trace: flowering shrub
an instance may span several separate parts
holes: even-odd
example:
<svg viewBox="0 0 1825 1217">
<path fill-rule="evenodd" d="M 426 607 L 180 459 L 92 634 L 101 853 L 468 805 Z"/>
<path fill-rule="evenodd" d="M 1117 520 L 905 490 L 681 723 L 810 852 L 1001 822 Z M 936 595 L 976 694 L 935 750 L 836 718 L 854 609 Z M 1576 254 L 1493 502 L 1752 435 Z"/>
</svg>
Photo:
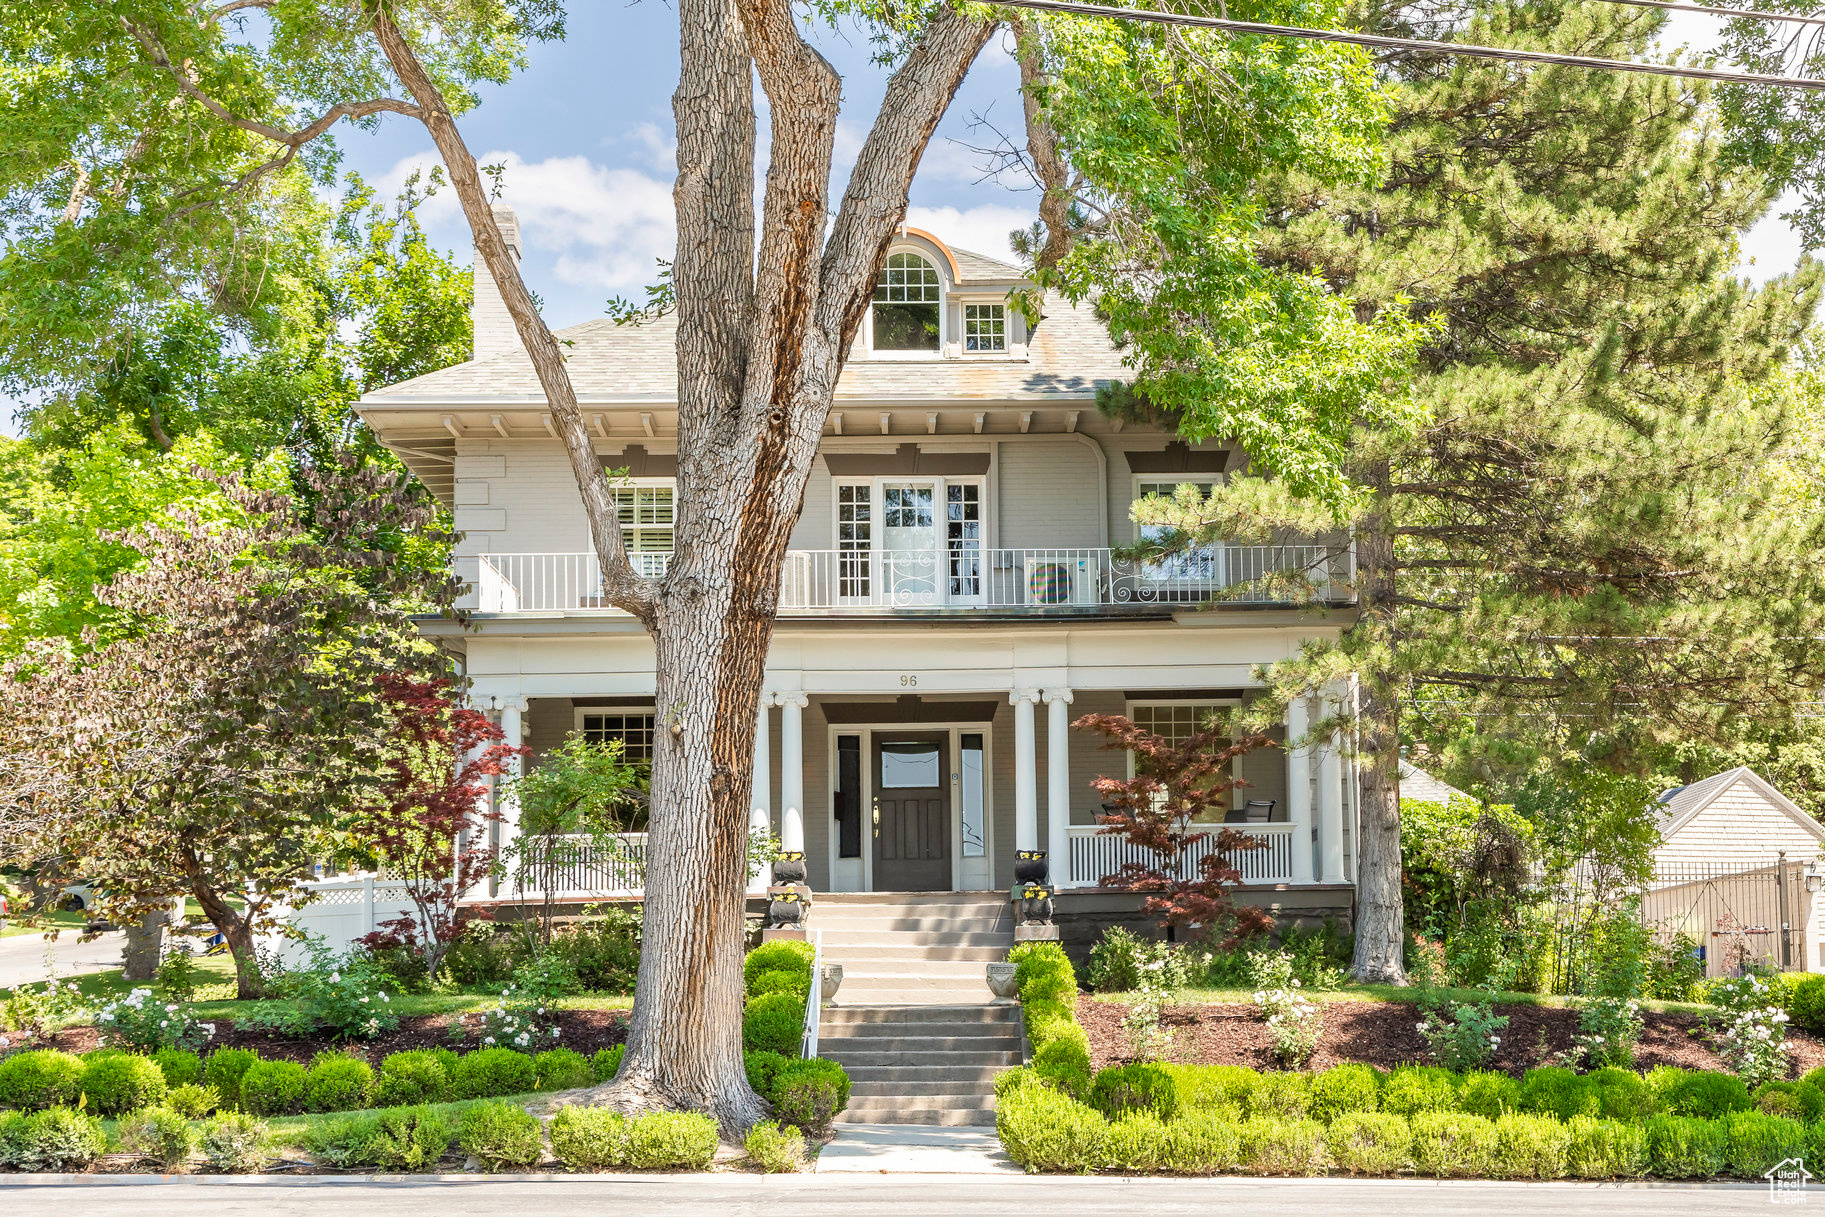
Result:
<svg viewBox="0 0 1825 1217">
<path fill-rule="evenodd" d="M 1581 1006 L 1578 1032 L 1573 1037 L 1574 1055 L 1590 1068 L 1609 1066 L 1630 1067 L 1634 1060 L 1634 1049 L 1643 1030 L 1639 1003 L 1633 999 L 1606 997 L 1589 1000 Z"/>
<path fill-rule="evenodd" d="M 164 1048 L 195 1048 L 215 1035 L 215 1024 L 199 1022 L 178 1003 L 157 1001 L 151 989 L 135 988 L 126 997 L 105 1006 L 97 1017 L 99 1035 L 104 1044 L 148 1052 Z"/>
<path fill-rule="evenodd" d="M 59 980 L 54 976 L 40 985 L 21 985 L 13 989 L 6 1002 L 0 1008 L 0 1028 L 21 1032 L 27 1037 L 44 1034 L 82 1019 L 88 1008 L 87 1000 L 81 993 L 75 980 Z M 7 1045 L 0 1045 L 0 1052 L 6 1051 Z"/>
<path fill-rule="evenodd" d="M 1496 1014 L 1491 1003 L 1478 1002 L 1436 1007 L 1427 1011 L 1418 1028 L 1436 1062 L 1445 1068 L 1460 1072 L 1482 1068 L 1501 1047 L 1501 1032 L 1507 1028 L 1509 1017 Z"/>
<path fill-rule="evenodd" d="M 1134 1056 L 1142 1060 L 1158 1059 L 1166 1055 L 1173 1040 L 1173 1032 L 1161 1025 L 1161 1011 L 1176 998 L 1177 981 L 1181 973 L 1169 956 L 1158 956 L 1138 963 L 1132 1000 L 1122 1023 Z"/>
<path fill-rule="evenodd" d="M 1717 1051 L 1729 1068 L 1751 1088 L 1786 1076 L 1789 1068 L 1788 1050 L 1784 1040 L 1788 1015 L 1779 1006 L 1771 985 L 1759 976 L 1752 974 L 1713 985 L 1709 999 L 1724 1012 L 1711 1021 L 1718 1038 Z"/>
<path fill-rule="evenodd" d="M 1300 992 L 1301 981 L 1290 977 L 1286 987 L 1256 991 L 1253 996 L 1256 1004 L 1261 1008 L 1273 1042 L 1273 1053 L 1282 1064 L 1291 1068 L 1301 1068 L 1314 1054 L 1322 1033 L 1323 1017 L 1321 1008 Z"/>
<path fill-rule="evenodd" d="M 549 1008 L 535 996 L 509 985 L 503 992 L 496 1007 L 484 1013 L 483 1044 L 490 1047 L 501 1046 L 530 1052 L 541 1042 L 558 1039 L 561 1031 L 555 1025 L 541 1028 L 541 1022 L 547 1018 Z"/>
<path fill-rule="evenodd" d="M 1123 927 L 1117 926 L 1108 929 L 1090 951 L 1087 981 L 1090 988 L 1100 992 L 1123 992 L 1137 990 L 1143 986 L 1142 969 L 1150 967 L 1173 989 L 1182 988 L 1187 981 L 1185 957 L 1176 949 L 1166 942 L 1139 938 Z"/>
<path fill-rule="evenodd" d="M 333 1037 L 369 1038 L 397 1027 L 399 1021 L 387 989 L 390 980 L 369 954 L 357 950 L 342 955 L 331 950 L 319 935 L 309 940 L 310 964 L 282 976 L 279 987 L 290 1001 L 265 1004 L 240 1020 L 258 1026 L 272 1027 L 300 1037 L 326 1032 Z"/>
</svg>

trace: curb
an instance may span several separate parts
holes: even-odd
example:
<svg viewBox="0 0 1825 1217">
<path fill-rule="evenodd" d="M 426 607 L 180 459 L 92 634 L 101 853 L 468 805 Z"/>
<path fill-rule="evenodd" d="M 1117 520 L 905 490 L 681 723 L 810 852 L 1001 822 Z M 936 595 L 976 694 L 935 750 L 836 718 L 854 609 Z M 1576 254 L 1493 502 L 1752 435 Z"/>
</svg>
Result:
<svg viewBox="0 0 1825 1217">
<path fill-rule="evenodd" d="M 691 1172 L 636 1174 L 544 1172 L 517 1174 L 215 1175 L 207 1174 L 0 1174 L 0 1193 L 7 1189 L 79 1186 L 138 1187 L 182 1185 L 267 1187 L 454 1184 L 483 1185 L 580 1182 L 688 1188 L 732 1176 L 735 1172 Z M 1040 1186 L 1073 1185 L 1160 1180 L 1187 1183 L 1200 1182 L 1219 1187 L 1327 1188 L 1344 1186 L 1427 1187 L 1452 1190 L 1494 1186 L 1532 1191 L 1660 1190 L 1671 1191 L 1766 1191 L 1765 1182 L 1684 1182 L 1653 1180 L 1586 1181 L 1562 1180 L 1539 1181 L 1325 1176 L 1321 1177 L 1120 1175 L 1116 1176 L 1018 1175 Z M 818 1172 L 814 1169 L 791 1174 L 769 1175 L 740 1174 L 750 1184 L 778 1180 L 762 1186 L 780 1186 L 820 1179 L 832 1182 L 915 1174 L 930 1179 L 946 1172 Z M 956 1179 L 981 1179 L 982 1174 L 950 1173 Z"/>
</svg>

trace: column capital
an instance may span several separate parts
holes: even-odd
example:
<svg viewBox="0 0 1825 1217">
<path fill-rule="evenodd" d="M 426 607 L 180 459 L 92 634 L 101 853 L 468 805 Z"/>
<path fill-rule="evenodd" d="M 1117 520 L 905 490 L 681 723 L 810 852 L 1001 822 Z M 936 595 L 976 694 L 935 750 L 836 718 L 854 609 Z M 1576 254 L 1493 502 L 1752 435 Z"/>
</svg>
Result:
<svg viewBox="0 0 1825 1217">
<path fill-rule="evenodd" d="M 767 691 L 760 692 L 758 700 L 758 707 L 762 710 L 775 706 L 779 704 L 779 694 Z"/>
<path fill-rule="evenodd" d="M 514 710 L 525 714 L 529 709 L 529 700 L 524 697 L 512 697 L 490 696 L 487 700 L 490 708 L 498 710 Z"/>
<path fill-rule="evenodd" d="M 1068 705 L 1072 703 L 1074 698 L 1073 691 L 1067 688 L 1052 688 L 1043 691 L 1043 700 L 1048 704 L 1061 702 Z"/>
<path fill-rule="evenodd" d="M 781 706 L 791 706 L 801 709 L 808 707 L 809 701 L 808 694 L 798 691 L 774 693 L 775 703 Z"/>
<path fill-rule="evenodd" d="M 1027 689 L 1013 689 L 1009 695 L 1009 705 L 1019 706 L 1023 703 L 1032 704 L 1037 704 L 1040 699 L 1040 693 L 1038 689 L 1029 688 Z"/>
</svg>

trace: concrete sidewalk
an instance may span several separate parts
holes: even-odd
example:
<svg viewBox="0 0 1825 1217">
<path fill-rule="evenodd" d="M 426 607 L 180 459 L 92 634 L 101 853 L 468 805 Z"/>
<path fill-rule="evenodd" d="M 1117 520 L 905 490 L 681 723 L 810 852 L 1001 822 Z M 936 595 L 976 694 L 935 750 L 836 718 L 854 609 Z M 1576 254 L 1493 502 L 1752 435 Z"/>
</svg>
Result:
<svg viewBox="0 0 1825 1217">
<path fill-rule="evenodd" d="M 51 976 L 46 964 L 46 951 L 49 947 L 58 975 L 67 977 L 112 969 L 121 967 L 126 935 L 120 931 L 105 932 L 89 944 L 78 942 L 80 930 L 66 928 L 54 943 L 48 942 L 39 934 L 26 934 L 0 938 L 0 989 L 44 981 Z"/>
<path fill-rule="evenodd" d="M 1020 1168 L 1006 1156 L 992 1127 L 955 1127 L 916 1125 L 840 1124 L 837 1135 L 820 1153 L 815 1168 L 817 1173 L 1021 1174 Z"/>
</svg>

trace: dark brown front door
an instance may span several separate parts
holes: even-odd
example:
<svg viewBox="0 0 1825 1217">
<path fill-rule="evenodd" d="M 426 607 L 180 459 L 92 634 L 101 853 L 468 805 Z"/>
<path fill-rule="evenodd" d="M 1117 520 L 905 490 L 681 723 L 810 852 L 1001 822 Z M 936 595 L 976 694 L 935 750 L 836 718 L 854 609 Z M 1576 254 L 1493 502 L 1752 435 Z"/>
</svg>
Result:
<svg viewBox="0 0 1825 1217">
<path fill-rule="evenodd" d="M 874 798 L 874 891 L 945 891 L 952 887 L 948 761 L 949 733 L 876 733 L 873 760 Z"/>
</svg>

